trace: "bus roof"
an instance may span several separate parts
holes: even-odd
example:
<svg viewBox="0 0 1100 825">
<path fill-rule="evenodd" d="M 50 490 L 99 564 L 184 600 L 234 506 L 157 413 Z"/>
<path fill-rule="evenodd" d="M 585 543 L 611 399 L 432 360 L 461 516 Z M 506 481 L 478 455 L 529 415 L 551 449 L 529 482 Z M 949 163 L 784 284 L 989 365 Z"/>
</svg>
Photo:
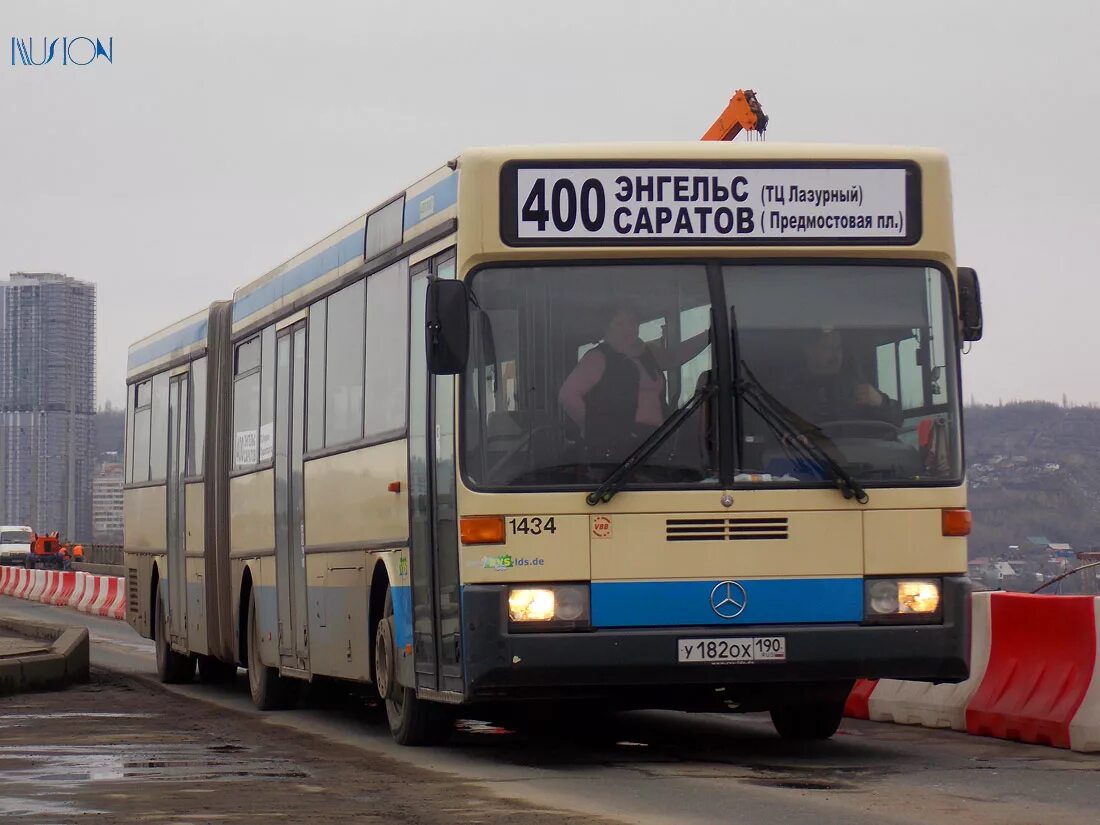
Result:
<svg viewBox="0 0 1100 825">
<path fill-rule="evenodd" d="M 176 359 L 206 347 L 207 338 L 208 310 L 204 309 L 185 318 L 132 344 L 128 349 L 127 371 L 128 377 L 146 371 L 162 363 L 166 364 Z"/>
<path fill-rule="evenodd" d="M 662 163 L 733 166 L 828 165 L 843 167 L 907 164 L 918 168 L 922 233 L 916 242 L 900 245 L 861 244 L 860 255 L 873 248 L 885 257 L 917 257 L 953 263 L 954 247 L 946 155 L 928 148 L 839 144 L 799 144 L 768 142 L 676 141 L 528 145 L 473 148 L 256 279 L 233 292 L 233 334 L 254 328 L 331 285 L 370 259 L 386 260 L 388 254 L 428 234 L 449 234 L 457 229 L 466 260 L 485 256 L 531 258 L 534 250 L 506 243 L 501 235 L 501 173 L 507 163 L 567 165 L 571 160 L 588 167 L 656 167 Z M 206 346 L 208 311 L 203 310 L 135 343 L 129 349 L 128 376 L 135 376 Z M 788 247 L 769 246 L 769 255 L 841 254 L 852 246 L 799 244 Z M 714 248 L 652 244 L 647 254 L 714 254 Z M 624 250 L 602 249 L 594 253 L 591 245 L 575 249 L 575 254 L 624 255 Z M 746 254 L 744 249 L 760 248 L 749 243 L 734 254 Z M 571 252 L 559 249 L 557 253 L 567 258 Z M 459 202 L 460 171 L 463 196 Z"/>
</svg>

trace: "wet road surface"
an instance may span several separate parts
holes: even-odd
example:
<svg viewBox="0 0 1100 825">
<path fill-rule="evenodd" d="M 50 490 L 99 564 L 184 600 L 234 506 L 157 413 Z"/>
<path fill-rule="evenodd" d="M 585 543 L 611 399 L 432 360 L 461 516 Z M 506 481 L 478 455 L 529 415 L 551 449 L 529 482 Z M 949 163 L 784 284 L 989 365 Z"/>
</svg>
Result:
<svg viewBox="0 0 1100 825">
<path fill-rule="evenodd" d="M 366 758 L 362 752 L 306 734 L 290 736 L 275 726 L 255 725 L 249 717 L 163 691 L 135 679 L 96 669 L 90 683 L 59 692 L 22 695 L 0 708 L 0 822 L 44 823 L 92 822 L 393 823 L 514 823 L 518 819 L 538 825 L 590 825 L 596 818 L 533 809 L 519 802 L 500 800 L 475 786 L 383 757 Z"/>
<path fill-rule="evenodd" d="M 370 821 L 365 812 L 379 813 L 383 821 L 494 822 L 497 815 L 515 820 L 514 804 L 590 817 L 641 823 L 921 823 L 1096 823 L 1100 818 L 1100 757 L 951 733 L 848 720 L 833 741 L 806 746 L 778 740 L 765 716 L 690 715 L 664 712 L 624 714 L 616 719 L 614 735 L 605 745 L 508 734 L 478 723 L 465 723 L 448 748 L 408 749 L 393 745 L 378 712 L 359 699 L 335 701 L 320 691 L 300 710 L 261 715 L 252 709 L 243 672 L 234 687 L 189 686 L 166 689 L 152 685 L 152 647 L 122 623 L 0 597 L 0 613 L 85 624 L 91 629 L 93 666 L 108 680 L 100 691 L 98 712 L 157 713 L 186 727 L 194 736 L 160 736 L 142 752 L 158 765 L 168 760 L 186 775 L 171 780 L 180 799 L 236 800 L 224 791 L 234 764 L 246 765 L 245 784 L 263 780 L 269 788 L 322 787 L 318 792 L 293 791 L 298 819 L 333 802 L 332 812 L 316 821 Z M 444 799 L 470 799 L 481 820 L 456 818 L 466 803 L 425 812 L 423 820 L 396 818 L 397 790 L 428 799 L 436 787 Z M 355 777 L 328 788 L 316 778 L 330 773 L 314 760 L 339 752 L 338 763 Z M 223 753 L 212 776 L 196 765 L 209 755 L 200 749 L 209 744 L 243 749 Z M 23 724 L 24 746 L 37 745 L 38 719 Z M 197 811 L 181 820 L 162 810 L 164 821 L 210 822 Z M 390 778 L 371 791 L 359 787 L 378 772 Z M 153 710 L 138 711 L 133 694 L 147 695 Z M 63 804 L 64 784 L 43 803 Z M 100 777 L 85 783 L 90 788 L 124 780 Z M 281 809 L 260 793 L 268 818 Z M 164 781 L 155 765 L 142 784 Z M 365 793 L 356 818 L 348 799 Z M 0 780 L 8 781 L 11 763 L 0 760 Z M 528 809 L 523 821 L 538 822 L 542 815 Z M 15 741 L 0 738 L 4 758 Z M 544 813 L 556 822 L 570 821 L 560 814 Z M 117 674 L 130 674 L 140 681 L 119 680 Z M 85 750 L 60 755 L 78 760 Z M 270 749 L 271 739 L 290 752 Z M 407 780 L 404 770 L 427 779 Z M 230 822 L 244 816 L 226 811 Z M 324 743 L 315 757 L 313 742 Z"/>
</svg>

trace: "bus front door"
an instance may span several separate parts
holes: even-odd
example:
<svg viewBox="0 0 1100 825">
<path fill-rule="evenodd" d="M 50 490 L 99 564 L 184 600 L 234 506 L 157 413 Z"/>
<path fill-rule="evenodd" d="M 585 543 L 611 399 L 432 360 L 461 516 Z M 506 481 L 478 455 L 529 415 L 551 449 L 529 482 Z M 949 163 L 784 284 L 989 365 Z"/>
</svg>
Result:
<svg viewBox="0 0 1100 825">
<path fill-rule="evenodd" d="M 276 344 L 276 398 L 274 446 L 275 496 L 276 585 L 278 606 L 278 644 L 281 668 L 301 675 L 309 671 L 308 636 L 308 618 L 305 557 L 303 460 L 305 413 L 306 334 L 303 322 L 281 333 Z"/>
<path fill-rule="evenodd" d="M 411 305 L 409 431 L 410 542 L 416 687 L 422 694 L 450 700 L 461 698 L 464 688 L 460 639 L 460 598 L 454 426 L 456 377 L 430 375 L 427 370 L 425 347 L 425 305 L 427 286 L 431 278 L 455 278 L 454 252 L 445 252 L 414 270 L 411 281 Z"/>
<path fill-rule="evenodd" d="M 186 534 L 185 485 L 189 398 L 188 376 L 184 374 L 171 379 L 169 386 L 167 479 L 166 484 L 166 530 L 168 565 L 168 612 L 166 625 L 171 646 L 187 651 L 187 588 L 186 565 L 187 543 Z"/>
</svg>

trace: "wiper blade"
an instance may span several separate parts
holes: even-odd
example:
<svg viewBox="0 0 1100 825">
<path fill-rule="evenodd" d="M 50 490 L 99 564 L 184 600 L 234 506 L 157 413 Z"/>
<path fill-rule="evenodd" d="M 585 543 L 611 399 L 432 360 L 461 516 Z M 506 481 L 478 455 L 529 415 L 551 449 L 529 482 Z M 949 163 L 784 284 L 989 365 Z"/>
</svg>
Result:
<svg viewBox="0 0 1100 825">
<path fill-rule="evenodd" d="M 678 409 L 667 418 L 625 459 L 611 472 L 602 484 L 586 496 L 586 503 L 591 506 L 608 502 L 621 490 L 632 472 L 649 458 L 691 415 L 700 405 L 716 391 L 713 385 L 708 385 L 698 389 L 683 407 Z"/>
<path fill-rule="evenodd" d="M 781 439 L 786 437 L 794 448 L 800 451 L 813 462 L 827 470 L 837 484 L 838 489 L 846 499 L 855 498 L 861 505 L 870 501 L 866 489 L 821 445 L 820 440 L 825 438 L 816 427 L 806 422 L 787 408 L 760 384 L 746 364 L 742 361 L 743 376 L 738 382 L 736 388 L 742 398 L 776 433 Z"/>
</svg>

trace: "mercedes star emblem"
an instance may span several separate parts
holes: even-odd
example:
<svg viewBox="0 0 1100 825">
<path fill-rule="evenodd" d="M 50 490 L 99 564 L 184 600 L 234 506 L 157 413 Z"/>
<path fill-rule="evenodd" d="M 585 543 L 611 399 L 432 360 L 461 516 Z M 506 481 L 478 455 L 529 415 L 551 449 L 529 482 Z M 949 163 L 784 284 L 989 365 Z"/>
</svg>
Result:
<svg viewBox="0 0 1100 825">
<path fill-rule="evenodd" d="M 747 594 L 745 589 L 740 583 L 730 580 L 724 580 L 715 585 L 710 594 L 710 604 L 715 614 L 724 619 L 734 619 L 743 613 L 747 604 Z"/>
</svg>

